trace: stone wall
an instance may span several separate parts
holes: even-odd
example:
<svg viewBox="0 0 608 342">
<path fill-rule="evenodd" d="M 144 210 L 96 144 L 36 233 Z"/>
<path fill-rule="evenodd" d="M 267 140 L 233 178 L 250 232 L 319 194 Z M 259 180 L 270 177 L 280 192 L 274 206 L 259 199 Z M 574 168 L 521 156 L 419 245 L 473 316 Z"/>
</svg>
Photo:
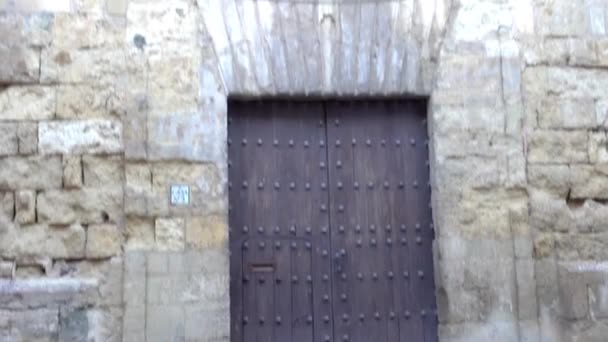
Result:
<svg viewBox="0 0 608 342">
<path fill-rule="evenodd" d="M 608 92 L 608 2 L 604 0 L 419 0 L 363 1 L 171 0 L 0 0 L 0 105 L 0 339 L 14 341 L 46 340 L 139 341 L 228 341 L 229 329 L 226 122 L 228 96 L 298 96 L 333 97 L 414 95 L 430 97 L 429 113 L 434 221 L 437 234 L 435 258 L 441 341 L 601 341 L 608 333 L 608 194 L 608 143 L 607 139 Z M 169 205 L 170 184 L 187 184 L 191 190 L 191 203 L 186 206 Z"/>
</svg>

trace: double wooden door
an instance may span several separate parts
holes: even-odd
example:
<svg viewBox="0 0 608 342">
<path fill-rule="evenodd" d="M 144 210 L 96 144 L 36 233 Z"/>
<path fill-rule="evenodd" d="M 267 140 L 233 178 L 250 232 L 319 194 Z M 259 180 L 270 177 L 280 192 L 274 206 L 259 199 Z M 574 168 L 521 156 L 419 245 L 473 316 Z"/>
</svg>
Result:
<svg viewBox="0 0 608 342">
<path fill-rule="evenodd" d="M 229 102 L 229 180 L 231 275 L 231 338 L 233 342 L 303 342 L 356 341 L 360 342 L 437 341 L 437 326 L 432 247 L 434 232 L 431 218 L 427 131 L 424 101 L 412 100 L 350 101 L 315 102 L 270 101 Z"/>
</svg>

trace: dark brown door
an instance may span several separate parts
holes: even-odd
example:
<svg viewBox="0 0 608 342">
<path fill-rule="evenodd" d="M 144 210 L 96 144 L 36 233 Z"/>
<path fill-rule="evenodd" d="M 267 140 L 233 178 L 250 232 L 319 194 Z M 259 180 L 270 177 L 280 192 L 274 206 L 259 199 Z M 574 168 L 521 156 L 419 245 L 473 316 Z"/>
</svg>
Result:
<svg viewBox="0 0 608 342">
<path fill-rule="evenodd" d="M 437 341 L 437 326 L 432 252 L 433 230 L 431 218 L 427 139 L 424 101 L 398 101 L 304 102 L 275 101 L 261 102 L 231 102 L 229 106 L 229 156 L 232 342 L 332 341 Z"/>
</svg>

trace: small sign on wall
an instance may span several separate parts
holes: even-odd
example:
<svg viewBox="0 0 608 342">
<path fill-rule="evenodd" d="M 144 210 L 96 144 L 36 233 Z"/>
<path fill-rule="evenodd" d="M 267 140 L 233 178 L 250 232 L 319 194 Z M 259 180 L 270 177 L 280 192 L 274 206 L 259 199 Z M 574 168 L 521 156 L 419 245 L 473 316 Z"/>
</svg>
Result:
<svg viewBox="0 0 608 342">
<path fill-rule="evenodd" d="M 189 205 L 190 201 L 190 187 L 187 185 L 171 185 L 170 190 L 170 201 L 171 205 L 176 206 L 180 206 Z"/>
</svg>

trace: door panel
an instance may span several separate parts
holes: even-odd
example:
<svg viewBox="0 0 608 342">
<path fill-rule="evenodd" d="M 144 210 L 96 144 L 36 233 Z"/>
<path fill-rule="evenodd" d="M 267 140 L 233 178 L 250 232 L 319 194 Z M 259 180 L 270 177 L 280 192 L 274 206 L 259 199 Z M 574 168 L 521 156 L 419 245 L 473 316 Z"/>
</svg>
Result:
<svg viewBox="0 0 608 342">
<path fill-rule="evenodd" d="M 231 274 L 231 293 L 232 341 L 321 341 L 332 333 L 330 290 L 329 237 L 327 175 L 327 160 L 325 116 L 321 103 L 293 103 L 285 101 L 276 101 L 269 104 L 258 102 L 231 102 L 229 108 L 229 179 Z M 279 278 L 261 285 L 247 280 L 248 265 L 267 261 L 274 262 L 274 271 Z M 261 317 L 265 324 L 259 323 Z"/>
<path fill-rule="evenodd" d="M 302 102 L 273 101 L 269 102 L 230 102 L 229 147 L 232 341 L 292 341 L 296 342 L 313 341 L 437 341 L 437 326 L 432 252 L 433 230 L 431 216 L 425 105 L 424 101 L 368 101 Z"/>
</svg>

